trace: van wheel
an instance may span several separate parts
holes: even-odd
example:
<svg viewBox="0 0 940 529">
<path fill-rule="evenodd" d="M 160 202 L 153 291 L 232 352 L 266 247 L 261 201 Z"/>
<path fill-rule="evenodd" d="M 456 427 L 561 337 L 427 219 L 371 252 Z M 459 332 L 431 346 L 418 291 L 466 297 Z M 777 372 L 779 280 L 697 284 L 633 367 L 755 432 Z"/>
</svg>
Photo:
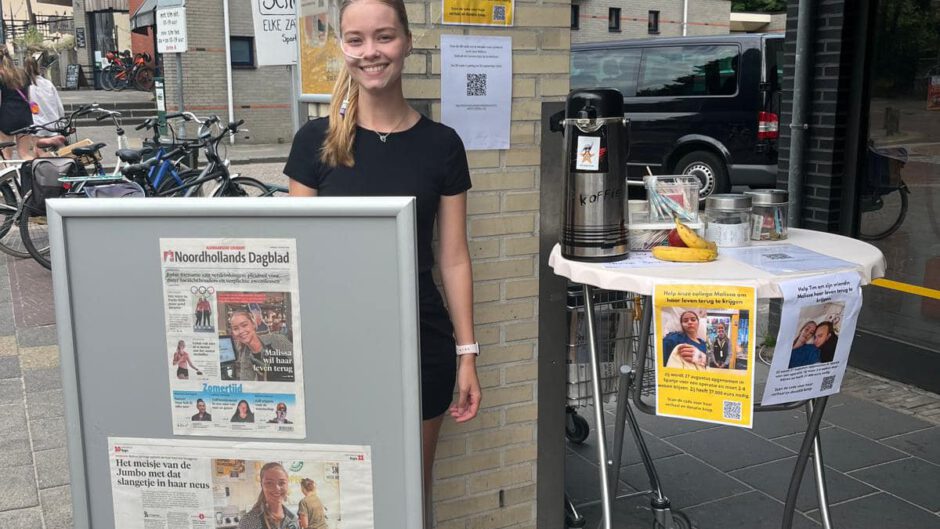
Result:
<svg viewBox="0 0 940 529">
<path fill-rule="evenodd" d="M 707 151 L 694 151 L 682 157 L 675 166 L 675 173 L 679 174 L 696 176 L 701 181 L 700 198 L 703 199 L 713 194 L 726 193 L 731 189 L 728 180 L 727 171 L 723 162 L 717 155 Z"/>
</svg>

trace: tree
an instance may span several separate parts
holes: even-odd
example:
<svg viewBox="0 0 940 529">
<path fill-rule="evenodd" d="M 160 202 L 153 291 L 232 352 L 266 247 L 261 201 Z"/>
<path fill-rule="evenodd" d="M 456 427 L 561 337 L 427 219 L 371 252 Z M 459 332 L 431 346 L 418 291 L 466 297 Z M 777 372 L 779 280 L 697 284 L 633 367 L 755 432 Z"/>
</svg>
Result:
<svg viewBox="0 0 940 529">
<path fill-rule="evenodd" d="M 732 0 L 732 12 L 780 12 L 786 10 L 787 4 L 787 0 Z"/>
</svg>

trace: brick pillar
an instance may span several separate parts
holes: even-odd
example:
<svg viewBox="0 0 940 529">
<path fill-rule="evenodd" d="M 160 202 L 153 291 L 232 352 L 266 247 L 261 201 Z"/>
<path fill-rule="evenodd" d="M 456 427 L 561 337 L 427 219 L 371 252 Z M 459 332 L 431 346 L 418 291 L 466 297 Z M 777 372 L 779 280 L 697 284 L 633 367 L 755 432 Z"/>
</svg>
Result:
<svg viewBox="0 0 940 529">
<path fill-rule="evenodd" d="M 802 227 L 829 232 L 839 232 L 843 185 L 846 177 L 848 123 L 852 105 L 850 96 L 856 29 L 857 6 L 844 0 L 820 0 L 814 4 L 811 59 L 813 63 L 810 97 L 809 125 L 804 164 L 803 205 L 801 215 Z M 798 0 L 790 0 L 788 5 L 785 49 L 778 183 L 778 188 L 786 188 L 789 165 L 790 125 L 792 118 L 793 86 Z"/>
</svg>

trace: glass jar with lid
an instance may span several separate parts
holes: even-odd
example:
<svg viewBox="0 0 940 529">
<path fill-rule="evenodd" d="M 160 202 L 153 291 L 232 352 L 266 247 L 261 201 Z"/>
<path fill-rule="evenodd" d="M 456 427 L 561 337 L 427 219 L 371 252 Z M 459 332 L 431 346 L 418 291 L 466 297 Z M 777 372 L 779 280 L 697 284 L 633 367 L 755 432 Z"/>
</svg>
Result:
<svg viewBox="0 0 940 529">
<path fill-rule="evenodd" d="M 739 194 L 717 194 L 707 197 L 705 209 L 705 238 L 716 243 L 720 247 L 737 247 L 749 245 L 751 205 L 752 201 L 750 196 Z"/>
<path fill-rule="evenodd" d="M 788 192 L 784 190 L 768 189 L 744 192 L 752 198 L 751 224 L 750 239 L 756 241 L 768 241 L 783 240 L 787 238 L 788 218 Z"/>
</svg>

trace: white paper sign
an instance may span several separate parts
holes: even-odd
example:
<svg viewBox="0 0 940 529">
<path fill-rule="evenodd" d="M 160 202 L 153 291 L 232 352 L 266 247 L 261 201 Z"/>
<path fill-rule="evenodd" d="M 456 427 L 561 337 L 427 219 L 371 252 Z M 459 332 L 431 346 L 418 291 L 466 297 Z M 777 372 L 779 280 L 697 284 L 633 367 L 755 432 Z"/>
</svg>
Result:
<svg viewBox="0 0 940 529">
<path fill-rule="evenodd" d="M 577 146 L 576 170 L 584 170 L 597 171 L 600 163 L 600 151 L 601 137 L 587 136 L 579 136 Z"/>
<path fill-rule="evenodd" d="M 295 4 L 294 0 L 251 0 L 253 16 L 255 43 L 257 62 L 258 66 L 283 65 L 292 65 L 297 63 L 297 34 Z"/>
<path fill-rule="evenodd" d="M 156 13 L 157 22 L 156 27 L 157 51 L 160 53 L 180 53 L 188 51 L 187 29 L 186 18 L 186 7 L 157 8 Z"/>
<path fill-rule="evenodd" d="M 823 254 L 792 244 L 774 244 L 770 245 L 761 245 L 721 248 L 721 252 L 725 255 L 748 265 L 775 274 L 784 274 L 810 272 L 831 271 L 849 268 L 853 269 L 858 268 L 856 264 Z M 746 230 L 743 235 L 748 236 Z M 706 233 L 706 238 L 711 238 Z"/>
<path fill-rule="evenodd" d="M 780 287 L 784 297 L 780 326 L 772 363 L 761 404 L 766 405 L 790 402 L 834 394 L 839 392 L 848 362 L 848 358 L 862 301 L 859 275 L 853 271 L 780 282 Z"/>
<path fill-rule="evenodd" d="M 302 508 L 308 515 L 308 526 L 330 529 L 368 529 L 374 526 L 371 450 L 368 446 L 258 443 L 241 443 L 171 439 L 119 438 L 110 437 L 108 445 L 114 518 L 113 527 L 124 529 L 225 529 L 275 527 L 264 522 L 264 510 L 277 501 L 283 518 L 278 528 L 299 529 L 299 513 Z M 314 492 L 306 497 L 301 489 L 301 480 L 312 480 L 315 485 Z M 258 501 L 260 497 L 268 501 L 264 507 Z"/>
<path fill-rule="evenodd" d="M 461 138 L 467 150 L 508 149 L 510 145 L 510 133 L 512 82 L 512 68 L 511 37 L 494 37 L 451 35 L 441 35 L 442 70 L 441 74 L 442 122 L 455 129 Z"/>
</svg>

